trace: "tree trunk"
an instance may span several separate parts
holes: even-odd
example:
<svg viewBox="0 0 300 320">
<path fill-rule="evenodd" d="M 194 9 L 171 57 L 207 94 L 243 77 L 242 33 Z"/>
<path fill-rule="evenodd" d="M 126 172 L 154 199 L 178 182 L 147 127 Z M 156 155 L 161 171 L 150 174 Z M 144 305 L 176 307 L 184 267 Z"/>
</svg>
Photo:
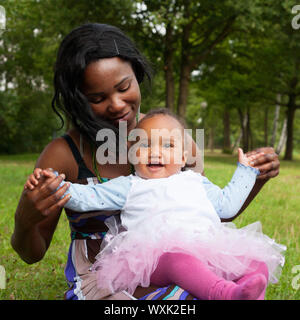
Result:
<svg viewBox="0 0 300 320">
<path fill-rule="evenodd" d="M 267 146 L 268 144 L 268 118 L 269 108 L 267 107 L 265 107 L 264 122 L 264 145 Z"/>
<path fill-rule="evenodd" d="M 194 25 L 197 24 L 197 20 L 192 16 L 193 14 L 192 2 L 185 0 L 183 2 L 184 11 L 183 16 L 184 20 L 188 23 L 183 27 L 181 41 L 181 64 L 179 78 L 180 76 L 179 89 L 179 94 L 178 98 L 177 107 L 178 115 L 182 118 L 186 117 L 185 116 L 188 98 L 190 77 L 191 72 L 201 64 L 205 59 L 210 52 L 214 49 L 216 45 L 222 42 L 228 35 L 231 31 L 236 17 L 235 15 L 228 18 L 224 23 L 222 30 L 217 34 L 213 40 L 209 36 L 204 39 L 199 46 L 199 48 L 206 48 L 195 52 L 195 48 L 190 42 L 190 36 Z M 202 30 L 199 30 L 200 35 Z"/>
<path fill-rule="evenodd" d="M 189 89 L 190 75 L 192 66 L 191 65 L 190 54 L 191 56 L 189 41 L 190 34 L 192 25 L 190 24 L 186 24 L 183 29 L 181 43 L 181 63 L 180 70 L 179 93 L 177 107 L 179 117 L 184 119 L 187 105 Z M 189 17 L 189 6 L 185 6 L 185 11 L 184 16 L 187 20 Z"/>
<path fill-rule="evenodd" d="M 244 116 L 242 112 L 239 108 L 240 123 L 241 123 L 242 139 L 243 151 L 246 152 L 248 151 L 249 147 L 248 127 L 248 123 L 249 119 L 248 118 L 248 114 L 246 110 L 245 114 Z"/>
<path fill-rule="evenodd" d="M 294 94 L 290 94 L 289 97 L 289 101 L 287 107 L 288 107 L 287 112 L 287 133 L 286 148 L 285 153 L 284 160 L 292 160 L 293 152 L 293 128 L 295 113 L 297 108 L 296 105 L 296 95 Z"/>
<path fill-rule="evenodd" d="M 273 129 L 272 136 L 270 144 L 271 147 L 275 147 L 274 146 L 276 142 L 276 137 L 278 125 L 278 123 L 280 112 L 280 105 L 278 104 L 276 104 L 274 120 L 273 125 Z M 276 100 L 277 100 L 279 104 L 281 101 L 281 95 L 279 94 L 277 94 Z"/>
<path fill-rule="evenodd" d="M 235 149 L 239 147 L 240 144 L 243 137 L 244 131 L 244 129 L 247 125 L 248 119 L 248 115 L 246 112 L 244 116 L 241 110 L 238 110 L 238 111 L 240 118 L 241 122 L 241 126 L 240 133 L 232 148 L 232 152 L 234 152 Z"/>
<path fill-rule="evenodd" d="M 230 113 L 227 107 L 224 108 L 223 119 L 223 134 L 224 138 L 223 147 L 223 153 L 231 153 L 231 149 L 230 134 Z"/>
<path fill-rule="evenodd" d="M 189 90 L 190 74 L 190 67 L 186 62 L 185 64 L 184 59 L 182 62 L 180 76 L 179 90 L 178 105 L 178 115 L 183 119 L 184 119 L 186 111 Z"/>
<path fill-rule="evenodd" d="M 285 143 L 286 143 L 287 133 L 287 118 L 285 118 L 283 123 L 283 127 L 282 128 L 280 137 L 279 142 L 276 149 L 276 152 L 279 156 L 283 148 Z"/>
<path fill-rule="evenodd" d="M 165 81 L 166 89 L 166 95 L 165 106 L 173 112 L 175 113 L 176 112 L 175 107 L 175 95 L 174 80 L 173 59 L 173 52 L 174 54 L 173 45 L 173 38 L 172 31 L 173 31 L 171 23 L 168 23 L 166 29 L 165 43 L 164 60 Z"/>
<path fill-rule="evenodd" d="M 208 145 L 208 150 L 209 148 L 212 153 L 214 150 L 214 128 L 211 126 L 209 129 Z"/>
<path fill-rule="evenodd" d="M 244 147 L 244 152 L 248 152 L 250 147 L 251 150 L 252 148 L 253 150 L 253 141 L 251 129 L 250 122 L 250 109 L 251 108 L 247 107 L 247 117 L 246 134 L 246 145 Z"/>
</svg>

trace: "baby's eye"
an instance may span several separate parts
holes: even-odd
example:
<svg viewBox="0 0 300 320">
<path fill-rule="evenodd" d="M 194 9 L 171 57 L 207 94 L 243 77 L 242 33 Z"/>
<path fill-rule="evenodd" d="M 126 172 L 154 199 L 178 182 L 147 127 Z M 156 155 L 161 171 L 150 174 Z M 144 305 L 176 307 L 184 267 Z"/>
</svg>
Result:
<svg viewBox="0 0 300 320">
<path fill-rule="evenodd" d="M 148 142 L 144 142 L 140 143 L 140 148 L 148 148 L 149 146 Z"/>
<path fill-rule="evenodd" d="M 164 143 L 163 146 L 165 148 L 171 148 L 175 146 L 171 143 Z"/>
</svg>

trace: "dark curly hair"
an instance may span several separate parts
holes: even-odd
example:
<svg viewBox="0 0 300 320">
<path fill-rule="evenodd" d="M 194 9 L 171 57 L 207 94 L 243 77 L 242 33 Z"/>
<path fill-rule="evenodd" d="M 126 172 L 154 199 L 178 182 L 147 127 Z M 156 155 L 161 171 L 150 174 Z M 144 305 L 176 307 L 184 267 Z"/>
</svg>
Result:
<svg viewBox="0 0 300 320">
<path fill-rule="evenodd" d="M 83 94 L 80 89 L 83 79 L 84 71 L 89 64 L 102 58 L 119 57 L 125 61 L 130 62 L 138 83 L 141 84 L 146 76 L 151 84 L 152 73 L 151 68 L 145 57 L 141 54 L 129 37 L 127 36 L 117 27 L 105 24 L 93 23 L 89 23 L 80 26 L 71 31 L 63 40 L 59 48 L 54 73 L 54 96 L 52 100 L 52 108 L 62 121 L 62 128 L 64 125 L 64 121 L 60 111 L 66 116 L 79 131 L 89 139 L 89 141 L 96 145 L 102 144 L 96 141 L 96 135 L 99 130 L 105 128 L 111 128 L 118 136 L 118 129 L 110 123 L 101 119 L 97 119 L 94 115 L 87 99 Z"/>
</svg>

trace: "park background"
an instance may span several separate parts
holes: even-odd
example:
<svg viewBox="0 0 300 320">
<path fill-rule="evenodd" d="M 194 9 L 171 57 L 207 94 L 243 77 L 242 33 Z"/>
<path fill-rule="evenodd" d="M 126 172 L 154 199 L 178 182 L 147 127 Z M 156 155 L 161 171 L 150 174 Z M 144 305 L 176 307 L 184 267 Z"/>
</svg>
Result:
<svg viewBox="0 0 300 320">
<path fill-rule="evenodd" d="M 263 146 L 272 146 L 280 156 L 281 164 L 279 176 L 269 181 L 248 208 L 235 222 L 238 228 L 258 220 L 262 222 L 264 234 L 287 246 L 286 261 L 279 284 L 268 286 L 267 300 L 300 299 L 300 273 L 300 119 L 299 115 L 300 101 L 300 12 L 296 1 L 232 0 L 189 0 L 152 0 L 148 1 L 112 0 L 1 0 L 0 5 L 6 9 L 6 26 L 0 37 L 0 234 L 0 265 L 4 266 L 6 273 L 6 289 L 0 289 L 0 299 L 63 299 L 63 293 L 67 288 L 63 272 L 69 245 L 69 233 L 67 219 L 63 214 L 49 250 L 42 261 L 33 265 L 26 265 L 10 247 L 10 237 L 13 231 L 14 213 L 26 178 L 31 173 L 38 155 L 49 141 L 65 132 L 71 126 L 67 121 L 64 127 L 60 128 L 61 123 L 51 108 L 53 68 L 59 43 L 67 33 L 80 24 L 87 22 L 109 23 L 119 27 L 129 35 L 152 64 L 154 76 L 152 84 L 146 83 L 142 87 L 143 102 L 141 108 L 142 113 L 157 107 L 167 107 L 185 119 L 189 129 L 205 129 L 205 172 L 207 177 L 221 187 L 226 185 L 234 171 L 236 163 L 236 149 L 239 145 L 246 151 Z"/>
</svg>

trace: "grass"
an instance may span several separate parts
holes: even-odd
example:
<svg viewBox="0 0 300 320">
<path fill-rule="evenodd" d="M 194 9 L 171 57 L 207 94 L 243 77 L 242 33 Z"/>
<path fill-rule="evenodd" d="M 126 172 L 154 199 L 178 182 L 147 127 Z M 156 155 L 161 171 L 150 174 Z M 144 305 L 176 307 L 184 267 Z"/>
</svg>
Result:
<svg viewBox="0 0 300 320">
<path fill-rule="evenodd" d="M 25 180 L 31 172 L 37 156 L 35 153 L 30 155 L 0 156 L 0 264 L 6 269 L 6 289 L 0 289 L 0 299 L 15 300 L 39 299 L 44 300 L 50 299 L 61 300 L 67 287 L 64 276 L 64 270 L 69 244 L 69 229 L 66 217 L 62 215 L 50 247 L 43 260 L 33 265 L 28 265 L 22 261 L 10 246 L 10 239 L 14 225 L 14 214 Z M 292 283 L 300 286 L 299 274 L 291 272 L 294 266 L 300 265 L 300 200 L 299 196 L 300 186 L 300 156 L 297 155 L 296 161 L 281 161 L 280 175 L 275 179 L 269 181 L 248 208 L 234 221 L 239 228 L 258 220 L 262 223 L 264 234 L 287 246 L 286 261 L 279 283 L 268 285 L 266 300 L 300 300 L 300 289 L 293 288 Z M 235 169 L 236 157 L 214 153 L 206 153 L 205 161 L 205 173 L 210 180 L 222 187 L 229 181 Z"/>
<path fill-rule="evenodd" d="M 67 288 L 66 282 L 64 276 L 64 271 L 69 243 L 69 229 L 66 217 L 62 215 L 60 220 L 49 250 L 42 261 L 32 265 L 28 265 L 22 261 L 11 247 L 10 240 L 14 225 L 14 213 L 25 181 L 31 172 L 38 155 L 33 154 L 29 155 L 0 156 L 0 256 L 0 265 L 4 266 L 6 271 L 6 290 L 0 290 L 0 299 L 18 300 L 37 299 L 63 299 L 64 292 Z"/>
</svg>

